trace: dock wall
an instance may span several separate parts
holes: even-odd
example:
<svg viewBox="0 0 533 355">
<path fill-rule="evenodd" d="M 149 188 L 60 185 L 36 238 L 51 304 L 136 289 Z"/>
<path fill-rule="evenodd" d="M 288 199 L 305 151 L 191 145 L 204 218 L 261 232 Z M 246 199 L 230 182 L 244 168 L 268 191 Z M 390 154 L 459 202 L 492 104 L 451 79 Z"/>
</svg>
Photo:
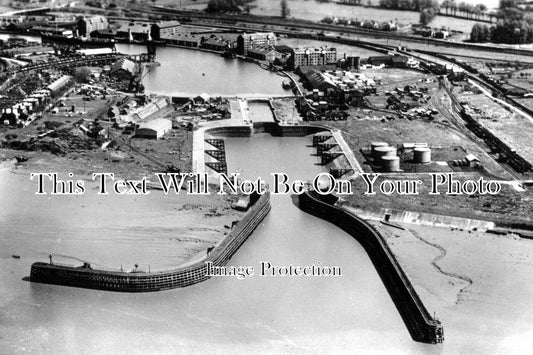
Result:
<svg viewBox="0 0 533 355">
<path fill-rule="evenodd" d="M 301 137 L 320 132 L 326 130 L 325 128 L 315 126 L 301 125 L 280 125 L 274 122 L 257 122 L 253 124 L 253 133 L 268 133 L 274 136 L 282 136 L 297 137 Z"/>
<path fill-rule="evenodd" d="M 207 128 L 205 132 L 212 136 L 229 137 L 251 137 L 254 132 L 251 126 L 244 125 L 240 126 L 222 126 L 210 128 Z"/>
<path fill-rule="evenodd" d="M 378 272 L 399 312 L 413 340 L 426 343 L 440 343 L 444 340 L 442 324 L 437 320 L 433 319 L 426 309 L 415 290 L 383 238 L 370 224 L 351 213 L 334 205 L 338 198 L 332 195 L 322 196 L 312 190 L 299 195 L 299 208 L 306 212 L 331 222 L 355 238 L 364 248 Z"/>
<path fill-rule="evenodd" d="M 448 227 L 471 231 L 487 231 L 495 228 L 495 223 L 491 221 L 480 220 L 474 219 L 435 214 L 395 209 L 385 208 L 373 211 L 368 211 L 360 209 L 350 208 L 349 210 L 358 216 L 367 220 L 381 221 L 385 219 L 391 222 L 398 223 L 405 223 L 438 227 Z"/>
<path fill-rule="evenodd" d="M 262 195 L 252 195 L 257 199 L 240 221 L 235 224 L 232 229 L 214 248 L 204 259 L 183 267 L 179 267 L 173 270 L 158 272 L 127 272 L 100 270 L 96 270 L 89 267 L 77 267 L 39 262 L 32 264 L 30 280 L 36 282 L 78 287 L 103 290 L 125 292 L 150 292 L 189 286 L 206 280 L 210 277 L 207 272 L 207 262 L 212 262 L 213 266 L 224 266 L 232 256 L 261 222 L 270 210 L 270 197 L 268 192 Z"/>
</svg>

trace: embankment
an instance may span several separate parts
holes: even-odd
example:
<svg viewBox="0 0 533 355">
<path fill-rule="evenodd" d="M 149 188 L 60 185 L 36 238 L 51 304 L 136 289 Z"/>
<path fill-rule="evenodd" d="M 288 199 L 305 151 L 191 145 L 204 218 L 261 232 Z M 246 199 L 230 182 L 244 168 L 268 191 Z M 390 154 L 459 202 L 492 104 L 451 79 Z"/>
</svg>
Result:
<svg viewBox="0 0 533 355">
<path fill-rule="evenodd" d="M 99 270 L 93 269 L 88 265 L 77 267 L 39 262 L 32 264 L 30 280 L 36 282 L 95 289 L 124 292 L 150 292 L 189 286 L 206 280 L 210 277 L 207 271 L 207 263 L 211 262 L 213 266 L 224 266 L 232 256 L 261 222 L 270 210 L 270 197 L 268 192 L 262 195 L 252 194 L 250 198 L 252 205 L 240 221 L 235 224 L 230 231 L 208 254 L 205 258 L 185 266 L 168 271 L 156 272 L 130 272 Z"/>
<path fill-rule="evenodd" d="M 437 320 L 432 318 L 421 301 L 409 280 L 382 237 L 371 225 L 344 209 L 334 206 L 338 198 L 332 195 L 322 196 L 312 190 L 299 195 L 299 208 L 306 212 L 331 222 L 355 238 L 364 248 L 368 254 L 386 287 L 401 316 L 409 331 L 413 340 L 426 343 L 440 343 L 444 340 L 442 324 Z"/>
</svg>

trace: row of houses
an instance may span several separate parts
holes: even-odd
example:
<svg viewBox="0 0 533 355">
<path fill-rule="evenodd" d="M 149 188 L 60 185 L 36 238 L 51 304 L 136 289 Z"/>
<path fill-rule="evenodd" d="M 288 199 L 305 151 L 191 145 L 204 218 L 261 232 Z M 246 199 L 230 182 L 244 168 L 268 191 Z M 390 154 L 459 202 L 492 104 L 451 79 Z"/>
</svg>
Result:
<svg viewBox="0 0 533 355">
<path fill-rule="evenodd" d="M 447 28 L 442 28 L 438 29 L 436 28 L 432 28 L 429 26 L 423 26 L 414 24 L 413 26 L 412 24 L 412 30 L 414 34 L 419 35 L 425 37 L 431 37 L 441 39 L 447 39 L 450 35 L 451 34 L 449 29 Z"/>
<path fill-rule="evenodd" d="M 27 97 L 22 101 L 17 103 L 10 107 L 3 108 L 2 110 L 1 117 L 4 124 L 11 125 L 16 125 L 21 121 L 25 121 L 31 115 L 40 107 L 45 107 L 48 103 L 50 99 L 51 95 L 51 91 L 48 89 L 43 89 L 41 90 L 37 90 L 33 92 Z"/>
<path fill-rule="evenodd" d="M 387 31 L 398 31 L 398 26 L 396 22 L 390 21 L 386 22 L 382 22 L 371 20 L 364 20 L 341 18 L 327 16 L 321 20 L 321 22 L 331 24 L 335 24 L 347 26 L 352 26 L 354 27 L 371 29 Z"/>
</svg>

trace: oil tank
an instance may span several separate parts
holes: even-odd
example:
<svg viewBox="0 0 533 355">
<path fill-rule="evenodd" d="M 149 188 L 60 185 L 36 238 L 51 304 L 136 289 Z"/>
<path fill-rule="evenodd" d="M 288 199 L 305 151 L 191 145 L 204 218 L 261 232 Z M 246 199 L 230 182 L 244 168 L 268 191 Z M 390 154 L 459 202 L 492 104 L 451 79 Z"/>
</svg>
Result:
<svg viewBox="0 0 533 355">
<path fill-rule="evenodd" d="M 374 160 L 378 161 L 378 163 L 380 159 L 385 156 L 396 156 L 396 149 L 397 148 L 385 146 L 387 147 L 376 147 L 373 154 Z"/>
<path fill-rule="evenodd" d="M 419 147 L 414 149 L 414 161 L 415 163 L 426 164 L 431 162 L 431 148 Z"/>
<path fill-rule="evenodd" d="M 375 150 L 378 147 L 388 147 L 388 143 L 384 142 L 371 142 L 371 151 L 373 155 Z"/>
<path fill-rule="evenodd" d="M 386 172 L 396 172 L 400 170 L 400 158 L 397 156 L 383 156 L 381 159 L 381 166 L 383 171 Z"/>
</svg>

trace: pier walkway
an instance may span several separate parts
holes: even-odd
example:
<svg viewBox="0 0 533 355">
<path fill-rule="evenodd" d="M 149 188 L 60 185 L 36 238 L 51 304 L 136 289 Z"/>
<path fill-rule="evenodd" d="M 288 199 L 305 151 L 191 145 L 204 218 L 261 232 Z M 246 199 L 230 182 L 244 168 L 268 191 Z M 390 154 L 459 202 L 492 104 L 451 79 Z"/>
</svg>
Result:
<svg viewBox="0 0 533 355">
<path fill-rule="evenodd" d="M 232 127 L 240 127 L 251 132 L 253 129 L 253 124 L 250 120 L 248 114 L 248 107 L 246 99 L 241 99 L 239 98 L 230 100 L 230 106 L 231 118 L 229 119 L 207 122 L 202 122 L 193 134 L 192 165 L 192 173 L 206 173 L 205 144 L 206 135 L 205 132 L 212 129 L 222 129 Z"/>
<path fill-rule="evenodd" d="M 364 172 L 362 168 L 355 157 L 352 150 L 344 139 L 341 132 L 337 130 L 332 130 L 332 134 L 339 146 L 342 150 L 345 156 L 354 172 L 354 174 L 349 178 L 356 178 L 360 174 Z"/>
</svg>

